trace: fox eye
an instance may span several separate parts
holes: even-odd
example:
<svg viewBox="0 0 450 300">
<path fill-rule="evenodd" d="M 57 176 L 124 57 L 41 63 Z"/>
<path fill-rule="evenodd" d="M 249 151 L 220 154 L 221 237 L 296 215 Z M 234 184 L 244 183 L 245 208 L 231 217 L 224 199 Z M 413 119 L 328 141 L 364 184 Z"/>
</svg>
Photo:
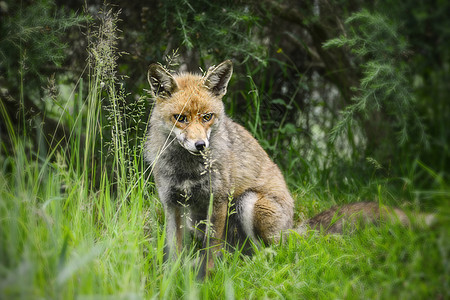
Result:
<svg viewBox="0 0 450 300">
<path fill-rule="evenodd" d="M 213 114 L 211 113 L 207 113 L 202 116 L 204 122 L 207 122 L 211 120 L 213 116 Z"/>
<path fill-rule="evenodd" d="M 184 115 L 178 114 L 174 114 L 173 117 L 176 121 L 182 123 L 186 123 L 187 121 L 187 117 Z"/>
</svg>

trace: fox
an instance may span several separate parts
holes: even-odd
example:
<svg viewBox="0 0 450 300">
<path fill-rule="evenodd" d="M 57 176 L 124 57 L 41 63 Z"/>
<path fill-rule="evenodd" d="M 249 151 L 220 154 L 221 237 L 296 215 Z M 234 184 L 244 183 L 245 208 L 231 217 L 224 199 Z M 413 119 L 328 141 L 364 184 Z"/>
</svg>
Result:
<svg viewBox="0 0 450 300">
<path fill-rule="evenodd" d="M 404 224 L 409 224 L 408 216 L 402 210 L 383 207 L 375 202 L 360 202 L 332 208 L 294 227 L 294 202 L 281 171 L 254 137 L 243 127 L 226 115 L 223 101 L 233 70 L 232 60 L 226 60 L 218 65 L 210 67 L 206 74 L 184 73 L 172 74 L 160 64 L 150 64 L 147 77 L 154 102 L 150 118 L 145 145 L 145 158 L 151 167 L 159 199 L 163 207 L 165 218 L 165 258 L 175 257 L 182 251 L 186 230 L 192 231 L 201 243 L 199 278 L 207 276 L 214 267 L 214 257 L 220 255 L 222 249 L 236 248 L 250 241 L 256 245 L 276 243 L 290 230 L 301 232 L 309 228 L 322 228 L 329 233 L 341 233 L 345 224 L 372 223 L 382 218 L 395 219 Z"/>
</svg>

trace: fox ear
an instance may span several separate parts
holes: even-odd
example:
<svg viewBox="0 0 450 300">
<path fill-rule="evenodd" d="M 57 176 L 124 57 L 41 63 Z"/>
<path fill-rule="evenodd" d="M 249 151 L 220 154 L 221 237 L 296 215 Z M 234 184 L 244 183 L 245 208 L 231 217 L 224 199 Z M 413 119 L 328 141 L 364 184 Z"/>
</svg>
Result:
<svg viewBox="0 0 450 300">
<path fill-rule="evenodd" d="M 171 96 L 175 92 L 178 90 L 178 86 L 175 80 L 171 74 L 159 64 L 153 64 L 149 66 L 148 77 L 148 81 L 150 85 L 153 96 L 162 98 L 166 98 Z"/>
<path fill-rule="evenodd" d="M 227 60 L 215 67 L 211 67 L 208 72 L 204 81 L 204 85 L 216 96 L 222 96 L 226 94 L 227 88 L 228 83 L 232 75 L 233 68 L 231 60 Z"/>
</svg>

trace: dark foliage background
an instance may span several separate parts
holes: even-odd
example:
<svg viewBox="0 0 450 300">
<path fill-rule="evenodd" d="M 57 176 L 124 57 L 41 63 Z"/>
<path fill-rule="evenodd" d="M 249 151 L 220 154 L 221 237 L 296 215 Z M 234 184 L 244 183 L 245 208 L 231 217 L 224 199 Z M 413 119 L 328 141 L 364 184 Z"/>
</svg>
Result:
<svg viewBox="0 0 450 300">
<path fill-rule="evenodd" d="M 72 124 L 59 118 L 58 109 L 65 100 L 70 112 L 77 111 L 78 99 L 89 85 L 78 86 L 74 95 L 68 92 L 80 79 L 89 80 L 86 68 L 88 61 L 87 45 L 95 39 L 88 33 L 98 24 L 99 10 L 118 11 L 120 36 L 115 45 L 120 55 L 117 66 L 118 83 L 126 92 L 126 106 L 132 106 L 145 95 L 147 66 L 154 62 L 166 63 L 169 55 L 172 69 L 199 71 L 228 58 L 235 63 L 235 72 L 225 102 L 230 115 L 253 133 L 285 173 L 292 189 L 309 185 L 330 186 L 344 192 L 359 188 L 366 182 L 380 180 L 395 187 L 408 198 L 420 197 L 438 201 L 449 198 L 446 194 L 413 194 L 438 188 L 449 179 L 449 146 L 450 32 L 450 3 L 446 1 L 344 1 L 340 0 L 292 1 L 265 0 L 259 1 L 111 1 L 107 6 L 101 1 L 38 1 L 0 1 L 0 156 L 12 155 L 11 132 L 20 135 L 31 135 L 30 153 L 43 153 L 57 147 L 65 147 Z M 139 121 L 130 121 L 129 128 L 134 128 L 137 136 L 144 136 L 146 115 Z"/>
</svg>

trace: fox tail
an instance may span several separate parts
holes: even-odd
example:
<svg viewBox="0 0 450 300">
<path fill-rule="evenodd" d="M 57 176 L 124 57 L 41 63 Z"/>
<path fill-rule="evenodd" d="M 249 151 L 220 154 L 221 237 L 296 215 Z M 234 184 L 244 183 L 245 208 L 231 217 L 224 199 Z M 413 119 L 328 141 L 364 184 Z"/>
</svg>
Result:
<svg viewBox="0 0 450 300">
<path fill-rule="evenodd" d="M 354 230 L 368 224 L 375 224 L 383 222 L 396 223 L 400 223 L 406 226 L 430 227 L 435 223 L 437 218 L 435 214 L 417 213 L 406 213 L 402 210 L 398 208 L 387 207 L 375 202 L 360 202 L 339 206 L 335 206 L 325 211 L 320 213 L 312 218 L 301 223 L 293 230 L 301 235 L 305 234 L 308 230 L 319 230 L 327 234 L 341 234 L 347 230 L 353 231 Z"/>
</svg>

